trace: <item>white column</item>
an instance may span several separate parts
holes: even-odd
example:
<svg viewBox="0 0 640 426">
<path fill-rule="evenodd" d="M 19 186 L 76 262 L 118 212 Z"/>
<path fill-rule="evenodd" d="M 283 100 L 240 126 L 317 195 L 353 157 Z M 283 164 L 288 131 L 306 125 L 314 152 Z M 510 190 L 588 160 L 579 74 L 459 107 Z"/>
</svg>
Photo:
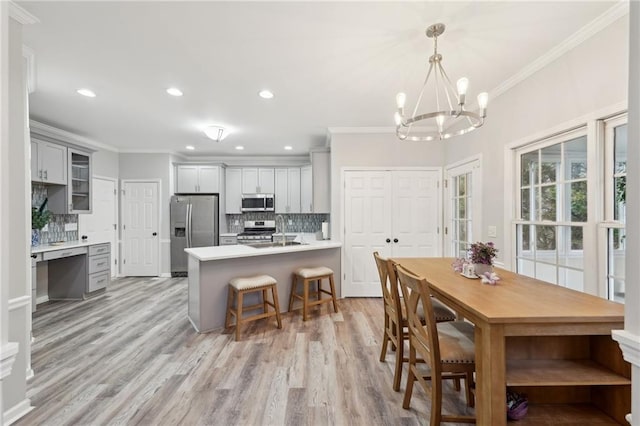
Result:
<svg viewBox="0 0 640 426">
<path fill-rule="evenodd" d="M 640 86 L 640 2 L 630 1 L 629 82 L 628 144 L 627 201 L 627 245 L 626 249 L 625 300 L 625 329 L 621 331 L 614 331 L 613 336 L 620 344 L 625 359 L 632 364 L 632 416 L 627 416 L 630 423 L 635 426 L 640 426 L 640 264 L 637 260 L 640 256 L 640 142 Z"/>
</svg>

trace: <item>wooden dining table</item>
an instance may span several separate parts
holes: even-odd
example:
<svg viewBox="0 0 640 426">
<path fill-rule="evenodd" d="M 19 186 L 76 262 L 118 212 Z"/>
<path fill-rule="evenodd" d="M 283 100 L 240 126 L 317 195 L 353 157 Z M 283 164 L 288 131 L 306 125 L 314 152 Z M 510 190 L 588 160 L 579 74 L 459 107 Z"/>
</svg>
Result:
<svg viewBox="0 0 640 426">
<path fill-rule="evenodd" d="M 623 417 L 631 411 L 631 369 L 611 335 L 612 330 L 624 328 L 624 305 L 498 268 L 494 270 L 500 278 L 495 285 L 483 284 L 480 279 L 469 279 L 454 271 L 451 258 L 395 258 L 391 260 L 414 274 L 426 278 L 433 296 L 442 301 L 475 326 L 476 398 L 476 418 L 479 425 L 497 426 L 506 424 L 506 387 L 527 395 L 530 413 L 519 424 L 594 424 L 627 424 Z"/>
</svg>

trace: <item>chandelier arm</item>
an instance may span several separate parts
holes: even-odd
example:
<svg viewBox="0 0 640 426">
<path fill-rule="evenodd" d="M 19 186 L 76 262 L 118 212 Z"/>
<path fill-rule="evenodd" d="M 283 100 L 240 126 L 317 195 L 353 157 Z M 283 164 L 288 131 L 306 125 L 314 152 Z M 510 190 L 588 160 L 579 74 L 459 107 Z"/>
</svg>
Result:
<svg viewBox="0 0 640 426">
<path fill-rule="evenodd" d="M 449 107 L 450 110 L 454 110 L 454 108 L 451 102 L 451 98 L 449 92 L 449 90 L 447 90 L 446 83 L 448 81 L 450 85 L 451 83 L 447 76 L 441 63 L 438 63 L 438 68 L 442 76 L 443 81 L 444 81 L 443 85 L 443 89 L 445 93 Z"/>
<path fill-rule="evenodd" d="M 460 100 L 457 93 L 457 87 L 453 84 L 448 75 L 442 66 L 443 65 L 440 65 L 440 69 L 444 77 L 444 80 L 448 83 L 451 90 L 454 95 L 454 96 L 458 105 Z M 453 107 L 450 108 L 453 109 Z"/>
<path fill-rule="evenodd" d="M 427 83 L 433 69 L 433 62 L 431 62 L 430 65 L 427 75 L 425 79 L 421 90 L 415 105 L 412 115 L 412 117 L 415 117 L 422 99 Z"/>
</svg>

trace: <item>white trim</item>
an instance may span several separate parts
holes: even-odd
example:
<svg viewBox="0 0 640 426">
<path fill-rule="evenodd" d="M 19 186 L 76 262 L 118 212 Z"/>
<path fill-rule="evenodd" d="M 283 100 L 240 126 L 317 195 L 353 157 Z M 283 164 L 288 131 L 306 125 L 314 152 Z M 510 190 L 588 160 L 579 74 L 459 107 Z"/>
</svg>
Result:
<svg viewBox="0 0 640 426">
<path fill-rule="evenodd" d="M 625 1 L 617 2 L 617 3 L 602 14 L 586 25 L 581 28 L 562 42 L 532 62 L 527 65 L 515 74 L 490 91 L 490 99 L 494 99 L 528 78 L 546 66 L 553 62 L 601 31 L 623 16 L 629 14 L 629 3 Z"/>
<path fill-rule="evenodd" d="M 40 23 L 40 21 L 37 17 L 26 10 L 17 4 L 10 0 L 9 5 L 9 17 L 24 25 Z"/>
<path fill-rule="evenodd" d="M 183 156 L 176 151 L 169 149 L 147 149 L 133 148 L 129 149 L 125 148 L 126 149 L 116 149 L 117 152 L 122 153 L 133 154 L 137 153 L 152 154 L 169 154 L 179 156 Z"/>
<path fill-rule="evenodd" d="M 69 142 L 79 144 L 84 147 L 97 148 L 114 152 L 120 152 L 116 147 L 100 142 L 98 142 L 89 138 L 77 135 L 71 132 L 54 127 L 32 119 L 29 120 L 30 130 L 36 134 L 57 139 L 69 140 Z"/>
<path fill-rule="evenodd" d="M 26 81 L 28 93 L 32 93 L 36 91 L 37 83 L 36 63 L 35 52 L 29 47 L 23 44 L 22 49 L 22 55 L 26 62 Z"/>
<path fill-rule="evenodd" d="M 31 402 L 30 399 L 24 399 L 24 400 L 15 405 L 11 408 L 3 413 L 2 420 L 4 424 L 9 425 L 13 423 L 34 409 L 35 407 L 31 406 Z"/>
<path fill-rule="evenodd" d="M 47 295 L 36 297 L 36 305 L 37 305 L 48 302 L 49 300 L 48 293 Z"/>
<path fill-rule="evenodd" d="M 151 178 L 149 179 L 120 179 L 120 195 L 121 197 L 126 183 L 142 183 L 147 182 L 156 183 L 158 186 L 157 200 L 158 218 L 158 236 L 160 233 L 160 229 L 162 226 L 163 221 L 162 214 L 162 180 L 159 178 Z M 156 276 L 160 276 L 161 272 L 162 254 L 160 240 L 158 237 L 157 250 L 157 267 Z M 119 269 L 121 276 L 126 277 L 127 275 L 123 271 L 125 268 L 122 259 L 124 259 L 125 251 L 121 249 L 121 253 Z M 124 218 L 125 212 L 123 210 L 125 206 L 126 196 L 124 200 L 120 205 L 121 211 L 120 211 L 120 216 Z M 121 229 L 121 240 L 123 244 L 126 242 L 126 229 Z M 121 227 L 126 224 L 121 223 Z"/>
<path fill-rule="evenodd" d="M 612 338 L 618 342 L 623 354 L 624 359 L 635 366 L 640 367 L 640 335 L 634 334 L 625 329 L 626 330 L 612 330 Z"/>
<path fill-rule="evenodd" d="M 172 278 L 171 273 L 164 272 L 166 273 L 162 273 L 158 276 L 161 278 Z"/>
<path fill-rule="evenodd" d="M 30 367 L 26 369 L 26 380 L 28 380 L 32 379 L 35 375 L 34 370 Z"/>
<path fill-rule="evenodd" d="M 9 312 L 16 310 L 23 307 L 31 307 L 31 298 L 33 298 L 29 295 L 24 295 L 26 296 L 22 296 L 10 299 L 8 302 L 8 308 Z"/>
<path fill-rule="evenodd" d="M 12 367 L 17 355 L 19 351 L 19 344 L 16 342 L 8 342 L 3 344 L 0 348 L 0 380 L 1 380 L 11 374 Z"/>
</svg>

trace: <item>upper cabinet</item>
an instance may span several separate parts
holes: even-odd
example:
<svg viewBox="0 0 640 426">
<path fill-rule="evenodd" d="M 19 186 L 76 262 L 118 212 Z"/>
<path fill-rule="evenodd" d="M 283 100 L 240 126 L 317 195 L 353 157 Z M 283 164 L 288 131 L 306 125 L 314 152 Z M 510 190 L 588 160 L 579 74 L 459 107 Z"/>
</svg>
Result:
<svg viewBox="0 0 640 426">
<path fill-rule="evenodd" d="M 275 213 L 301 213 L 301 205 L 300 198 L 301 194 L 300 187 L 300 167 L 294 167 L 292 168 L 275 168 L 275 189 L 274 193 L 275 197 Z"/>
<path fill-rule="evenodd" d="M 311 152 L 312 170 L 313 207 L 313 213 L 330 213 L 331 208 L 330 177 L 330 152 Z"/>
<path fill-rule="evenodd" d="M 301 201 L 301 213 L 313 213 L 313 198 L 312 175 L 312 166 L 305 166 L 300 168 L 300 179 Z"/>
<path fill-rule="evenodd" d="M 220 193 L 220 167 L 209 165 L 178 165 L 176 168 L 176 189 L 175 193 L 180 194 L 203 193 Z"/>
<path fill-rule="evenodd" d="M 275 185 L 274 168 L 242 168 L 242 193 L 275 193 Z"/>
<path fill-rule="evenodd" d="M 225 212 L 228 214 L 241 214 L 242 194 L 242 168 L 227 167 L 225 175 Z M 277 204 L 277 197 L 276 202 Z"/>
<path fill-rule="evenodd" d="M 91 153 L 73 148 L 65 148 L 67 152 L 67 171 L 68 181 L 66 186 L 53 186 L 48 189 L 48 204 L 49 208 L 53 213 L 60 214 L 83 214 L 92 212 L 92 158 Z"/>
<path fill-rule="evenodd" d="M 67 185 L 67 147 L 60 145 L 35 139 L 31 139 L 31 180 L 37 182 L 49 184 Z"/>
</svg>

